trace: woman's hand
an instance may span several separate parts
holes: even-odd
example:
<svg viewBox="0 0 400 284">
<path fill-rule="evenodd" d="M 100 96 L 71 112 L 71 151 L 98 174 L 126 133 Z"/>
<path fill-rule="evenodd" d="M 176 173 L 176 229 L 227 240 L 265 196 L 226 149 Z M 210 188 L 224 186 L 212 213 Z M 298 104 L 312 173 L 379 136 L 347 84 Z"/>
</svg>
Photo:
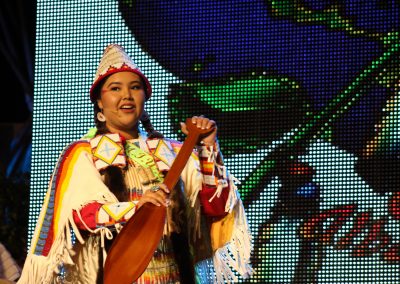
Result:
<svg viewBox="0 0 400 284">
<path fill-rule="evenodd" d="M 206 129 L 215 128 L 204 136 L 203 136 L 201 141 L 205 144 L 203 145 L 211 146 L 215 143 L 217 135 L 217 126 L 215 121 L 207 118 L 203 116 L 193 116 L 192 118 L 192 122 L 199 128 Z M 187 129 L 186 123 L 182 122 L 181 123 L 181 130 L 186 136 L 189 133 Z"/>
<path fill-rule="evenodd" d="M 143 195 L 140 199 L 137 205 L 138 210 L 144 203 L 151 203 L 157 206 L 161 206 L 162 205 L 166 207 L 168 207 L 169 203 L 170 203 L 169 199 L 169 195 L 170 191 L 169 190 L 165 184 L 157 184 L 150 189 L 145 191 Z"/>
</svg>

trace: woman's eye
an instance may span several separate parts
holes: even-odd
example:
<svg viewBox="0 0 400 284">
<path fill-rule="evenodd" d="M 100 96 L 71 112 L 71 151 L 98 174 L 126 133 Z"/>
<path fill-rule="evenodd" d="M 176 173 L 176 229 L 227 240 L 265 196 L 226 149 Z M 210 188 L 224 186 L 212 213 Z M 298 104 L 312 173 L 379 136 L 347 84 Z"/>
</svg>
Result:
<svg viewBox="0 0 400 284">
<path fill-rule="evenodd" d="M 112 86 L 111 91 L 117 91 L 121 88 L 117 87 L 113 87 Z"/>
<path fill-rule="evenodd" d="M 130 88 L 134 90 L 138 90 L 142 88 L 141 87 L 140 85 L 134 85 Z"/>
</svg>

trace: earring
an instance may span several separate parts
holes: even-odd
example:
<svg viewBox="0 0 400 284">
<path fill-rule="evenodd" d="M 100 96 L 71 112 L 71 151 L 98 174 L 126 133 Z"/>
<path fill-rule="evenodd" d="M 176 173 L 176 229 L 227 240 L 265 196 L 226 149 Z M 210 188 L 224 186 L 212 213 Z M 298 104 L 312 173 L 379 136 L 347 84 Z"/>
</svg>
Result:
<svg viewBox="0 0 400 284">
<path fill-rule="evenodd" d="M 106 121 L 106 117 L 104 115 L 100 110 L 98 113 L 97 111 L 97 119 L 101 122 L 105 122 Z"/>
</svg>

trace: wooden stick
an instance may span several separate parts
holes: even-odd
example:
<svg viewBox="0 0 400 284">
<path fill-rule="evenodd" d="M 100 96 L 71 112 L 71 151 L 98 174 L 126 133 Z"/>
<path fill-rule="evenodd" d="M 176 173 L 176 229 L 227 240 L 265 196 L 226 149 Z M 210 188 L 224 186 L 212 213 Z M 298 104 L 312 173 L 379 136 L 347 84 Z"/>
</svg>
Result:
<svg viewBox="0 0 400 284">
<path fill-rule="evenodd" d="M 130 219 L 116 237 L 108 253 L 104 269 L 104 284 L 112 284 L 116 283 L 123 284 L 130 284 L 137 280 L 147 267 L 161 239 L 166 219 L 166 206 L 156 206 L 150 203 L 145 203 L 140 208 Z M 199 140 L 201 135 L 211 132 L 214 128 L 208 129 L 200 129 L 189 119 L 186 120 L 186 125 L 189 133 L 164 180 L 164 184 L 172 191 L 175 186 L 195 146 Z"/>
</svg>

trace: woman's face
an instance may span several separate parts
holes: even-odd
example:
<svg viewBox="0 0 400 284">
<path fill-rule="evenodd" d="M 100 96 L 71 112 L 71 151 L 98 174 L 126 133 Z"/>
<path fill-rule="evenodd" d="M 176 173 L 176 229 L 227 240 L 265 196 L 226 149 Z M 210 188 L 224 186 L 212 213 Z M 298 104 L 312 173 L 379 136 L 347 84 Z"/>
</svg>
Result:
<svg viewBox="0 0 400 284">
<path fill-rule="evenodd" d="M 98 105 L 102 111 L 106 119 L 106 126 L 111 132 L 128 133 L 137 132 L 137 124 L 143 112 L 146 96 L 143 83 L 139 75 L 131 72 L 119 72 L 109 76 L 105 81 L 100 91 L 100 95 L 97 101 Z"/>
</svg>

